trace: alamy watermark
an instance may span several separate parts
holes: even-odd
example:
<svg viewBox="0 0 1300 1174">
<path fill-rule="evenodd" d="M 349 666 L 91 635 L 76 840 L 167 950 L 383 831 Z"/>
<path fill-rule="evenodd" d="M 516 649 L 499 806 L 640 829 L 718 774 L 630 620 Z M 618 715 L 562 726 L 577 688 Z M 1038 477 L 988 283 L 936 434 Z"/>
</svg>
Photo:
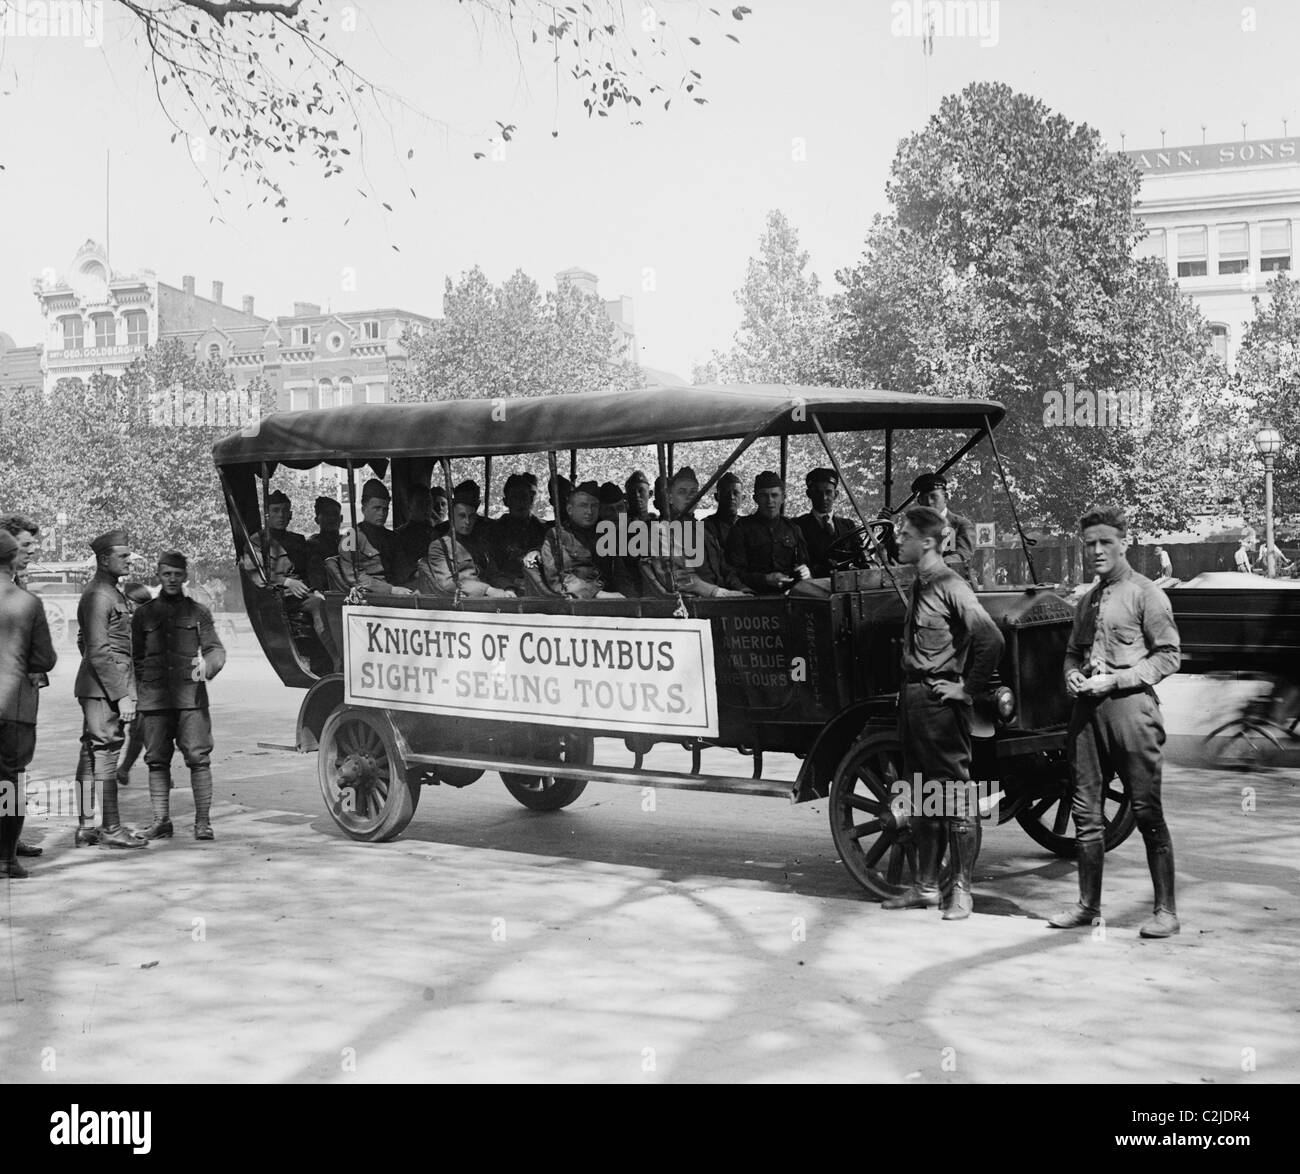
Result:
<svg viewBox="0 0 1300 1174">
<path fill-rule="evenodd" d="M 620 513 L 616 519 L 604 519 L 596 525 L 597 539 L 595 554 L 601 558 L 615 557 L 638 558 L 671 558 L 681 554 L 685 567 L 698 568 L 704 563 L 705 531 L 703 521 L 695 519 L 653 520 L 631 519 Z"/>
<path fill-rule="evenodd" d="M 99 48 L 103 45 L 104 7 L 102 0 L 0 0 L 0 37 L 57 38 L 79 38 L 86 47 Z"/>
<path fill-rule="evenodd" d="M 981 47 L 993 47 L 999 43 L 999 0 L 897 0 L 891 7 L 890 34 L 897 37 L 954 37 L 977 38 Z"/>
<path fill-rule="evenodd" d="M 1076 389 L 1074 383 L 1068 383 L 1061 389 L 1051 389 L 1043 394 L 1043 423 L 1045 427 L 1064 427 L 1131 428 L 1143 426 L 1149 422 L 1154 405 L 1154 393 L 1146 389 L 1132 388 L 1121 391 L 1105 390 Z"/>
<path fill-rule="evenodd" d="M 895 819 L 901 822 L 907 818 L 996 818 L 1003 792 L 999 783 L 979 780 L 923 779 L 921 772 L 916 772 L 911 780 L 897 779 L 890 786 L 890 807 Z"/>
</svg>

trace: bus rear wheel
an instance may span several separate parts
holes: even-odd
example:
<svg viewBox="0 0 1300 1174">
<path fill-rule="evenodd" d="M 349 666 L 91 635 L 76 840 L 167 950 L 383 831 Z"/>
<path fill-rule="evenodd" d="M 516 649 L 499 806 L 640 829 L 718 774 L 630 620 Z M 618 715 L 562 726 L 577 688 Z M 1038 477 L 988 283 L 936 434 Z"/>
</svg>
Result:
<svg viewBox="0 0 1300 1174">
<path fill-rule="evenodd" d="M 578 799 L 586 788 L 587 780 L 549 775 L 527 775 L 502 771 L 501 777 L 511 795 L 524 806 L 536 811 L 554 811 L 564 808 Z M 590 765 L 594 759 L 594 739 L 586 734 L 570 732 L 561 734 L 536 734 L 529 740 L 530 757 L 547 759 L 572 765 Z"/>
</svg>

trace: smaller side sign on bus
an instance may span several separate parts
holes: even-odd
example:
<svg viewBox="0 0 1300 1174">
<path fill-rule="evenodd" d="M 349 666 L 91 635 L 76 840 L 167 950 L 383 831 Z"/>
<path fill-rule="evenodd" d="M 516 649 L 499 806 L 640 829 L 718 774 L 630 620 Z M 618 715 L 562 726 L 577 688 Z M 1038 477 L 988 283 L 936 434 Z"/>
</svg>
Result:
<svg viewBox="0 0 1300 1174">
<path fill-rule="evenodd" d="M 344 608 L 346 703 L 454 716 L 661 735 L 665 737 L 717 736 L 718 723 L 712 635 L 708 620 L 585 616 L 485 615 L 456 611 L 422 611 L 365 606 Z"/>
</svg>

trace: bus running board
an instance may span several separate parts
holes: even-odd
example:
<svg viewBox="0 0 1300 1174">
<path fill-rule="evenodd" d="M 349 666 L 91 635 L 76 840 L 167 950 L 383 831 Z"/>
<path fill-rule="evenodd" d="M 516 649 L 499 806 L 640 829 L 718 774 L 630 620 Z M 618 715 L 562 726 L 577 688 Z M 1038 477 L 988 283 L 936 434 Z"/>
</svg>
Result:
<svg viewBox="0 0 1300 1174">
<path fill-rule="evenodd" d="M 591 781 L 686 791 L 710 792 L 784 798 L 793 802 L 794 783 L 770 781 L 739 776 L 695 775 L 680 772 L 658 771 L 622 767 L 565 763 L 525 758 L 507 758 L 446 753 L 430 754 L 408 752 L 403 756 L 408 765 L 436 768 L 441 766 L 529 775 L 547 775 Z"/>
</svg>

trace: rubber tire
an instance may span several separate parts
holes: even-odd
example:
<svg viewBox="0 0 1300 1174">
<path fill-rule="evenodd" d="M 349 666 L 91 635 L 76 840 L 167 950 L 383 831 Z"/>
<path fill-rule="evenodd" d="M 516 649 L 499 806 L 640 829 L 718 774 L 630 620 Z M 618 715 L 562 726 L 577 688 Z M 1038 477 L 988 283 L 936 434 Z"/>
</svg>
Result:
<svg viewBox="0 0 1300 1174">
<path fill-rule="evenodd" d="M 326 808 L 337 825 L 352 839 L 363 842 L 387 842 L 398 836 L 412 819 L 419 797 L 419 784 L 408 781 L 406 765 L 401 756 L 390 721 L 384 711 L 344 705 L 332 711 L 322 728 L 317 755 L 319 783 Z M 358 751 L 369 756 L 374 764 L 376 781 L 363 790 L 342 783 L 337 776 L 342 755 Z M 345 790 L 353 792 L 352 809 L 348 809 L 342 797 Z"/>
<path fill-rule="evenodd" d="M 1077 842 L 1074 836 L 1057 830 L 1063 823 L 1066 828 L 1073 826 L 1069 816 L 1071 788 L 1066 782 L 1058 795 L 1038 798 L 1027 803 L 1016 815 L 1016 820 L 1031 839 L 1060 858 L 1075 859 L 1077 855 Z M 1129 838 L 1137 825 L 1127 790 L 1117 784 L 1113 775 L 1107 782 L 1103 800 L 1104 843 L 1107 853 Z M 1114 806 L 1108 815 L 1107 808 L 1112 802 Z"/>
<path fill-rule="evenodd" d="M 879 822 L 873 816 L 889 809 L 893 782 L 902 777 L 902 748 L 895 731 L 883 727 L 854 742 L 837 766 L 830 787 L 828 808 L 832 837 L 841 862 L 855 881 L 868 892 L 882 899 L 897 895 L 913 883 L 917 854 L 908 834 L 899 835 L 895 828 L 883 825 L 873 834 L 854 836 L 855 828 Z M 945 848 L 940 874 L 940 889 L 946 894 L 953 884 L 949 856 Z M 853 796 L 875 809 L 865 811 L 849 802 Z M 978 822 L 976 860 L 982 841 L 982 819 Z M 857 820 L 854 813 L 865 814 L 868 818 Z M 870 846 L 863 848 L 863 840 L 868 840 Z M 883 860 L 884 868 L 876 867 Z"/>
<path fill-rule="evenodd" d="M 531 810 L 542 812 L 558 811 L 576 801 L 585 790 L 588 780 L 525 775 L 502 771 L 501 777 L 508 791 L 520 803 Z M 556 745 L 557 739 L 535 734 L 530 741 L 534 757 L 553 757 L 568 764 L 590 764 L 594 759 L 594 738 L 585 734 L 571 732 L 563 735 L 563 745 Z M 550 746 L 538 745 L 541 741 L 549 742 Z"/>
</svg>

